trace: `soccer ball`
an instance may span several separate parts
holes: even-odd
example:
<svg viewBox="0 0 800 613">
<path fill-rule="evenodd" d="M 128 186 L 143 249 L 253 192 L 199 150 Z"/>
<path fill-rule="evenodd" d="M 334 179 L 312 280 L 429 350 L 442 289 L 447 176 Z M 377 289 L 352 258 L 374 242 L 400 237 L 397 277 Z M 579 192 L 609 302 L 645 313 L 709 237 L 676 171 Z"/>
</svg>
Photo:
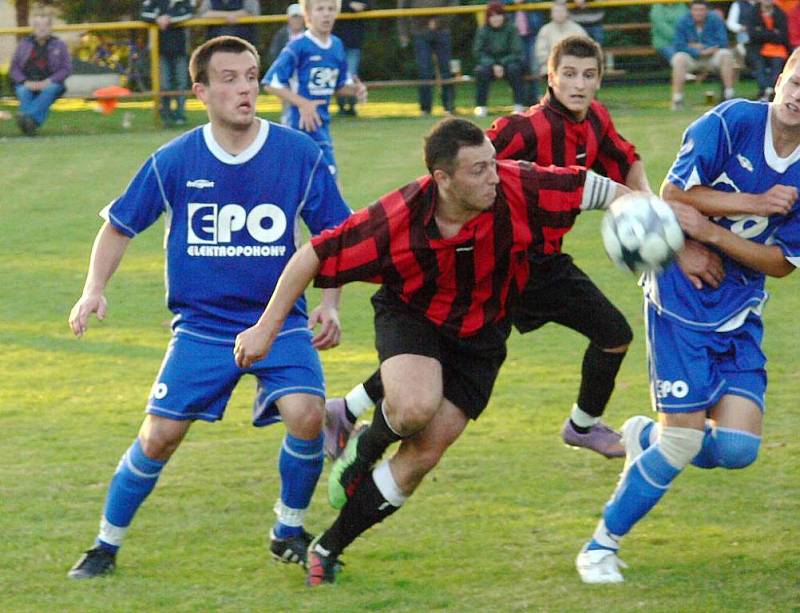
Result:
<svg viewBox="0 0 800 613">
<path fill-rule="evenodd" d="M 684 242 L 684 234 L 671 207 L 655 195 L 644 192 L 632 192 L 617 199 L 611 204 L 602 221 L 601 232 L 605 250 L 609 257 L 618 267 L 635 272 L 659 271 L 672 261 Z"/>
</svg>

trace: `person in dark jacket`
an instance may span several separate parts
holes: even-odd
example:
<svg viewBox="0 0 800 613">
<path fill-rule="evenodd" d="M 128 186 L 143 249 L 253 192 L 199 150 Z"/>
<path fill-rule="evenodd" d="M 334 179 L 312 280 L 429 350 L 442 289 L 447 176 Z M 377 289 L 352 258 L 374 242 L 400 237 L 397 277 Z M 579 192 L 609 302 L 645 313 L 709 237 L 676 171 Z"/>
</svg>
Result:
<svg viewBox="0 0 800 613">
<path fill-rule="evenodd" d="M 760 0 L 758 7 L 750 13 L 747 30 L 750 44 L 752 48 L 750 56 L 753 62 L 753 71 L 759 87 L 759 98 L 763 101 L 770 101 L 774 93 L 774 87 L 778 76 L 782 71 L 788 57 L 790 48 L 789 41 L 787 17 L 781 9 L 773 5 L 773 0 Z"/>
<path fill-rule="evenodd" d="M 486 7 L 487 22 L 477 30 L 473 45 L 473 54 L 476 60 L 475 74 L 476 82 L 476 100 L 475 115 L 484 118 L 487 114 L 487 101 L 491 80 L 505 78 L 512 87 L 515 113 L 524 110 L 525 96 L 523 84 L 524 62 L 524 52 L 522 42 L 513 23 L 507 20 L 503 4 L 497 0 L 492 0 Z"/>
<path fill-rule="evenodd" d="M 194 0 L 143 0 L 139 18 L 144 21 L 157 24 L 160 30 L 159 37 L 159 61 L 160 87 L 162 91 L 183 91 L 189 89 L 188 57 L 188 32 L 186 28 L 174 25 L 192 18 L 195 6 Z M 186 121 L 185 110 L 185 95 L 162 96 L 160 111 L 161 119 L 163 124 L 185 125 Z M 174 110 L 171 101 L 175 101 Z"/>
<path fill-rule="evenodd" d="M 22 39 L 16 49 L 11 63 L 9 75 L 14 84 L 16 97 L 19 101 L 19 110 L 16 116 L 17 123 L 24 134 L 32 136 L 44 122 L 54 101 L 66 91 L 64 82 L 72 70 L 71 59 L 66 44 L 60 39 L 52 35 L 52 18 L 47 14 L 36 14 L 31 21 L 33 34 Z"/>
<path fill-rule="evenodd" d="M 450 63 L 452 52 L 450 29 L 453 15 L 441 14 L 398 19 L 398 33 L 401 46 L 405 48 L 412 41 L 419 79 L 428 81 L 434 79 L 434 56 L 438 67 L 439 76 L 444 82 L 452 78 Z M 397 7 L 422 9 L 426 8 L 459 6 L 458 0 L 398 0 Z M 420 108 L 423 115 L 430 115 L 432 111 L 433 95 L 432 85 L 424 84 L 419 87 L 418 91 Z M 442 85 L 441 98 L 445 113 L 453 113 L 455 109 L 455 89 L 452 84 Z"/>
<path fill-rule="evenodd" d="M 337 20 L 334 27 L 333 34 L 339 37 L 344 45 L 349 74 L 352 78 L 357 79 L 366 25 L 366 19 L 351 19 L 349 20 Z M 338 96 L 337 101 L 340 115 L 355 116 L 357 99 L 355 96 Z M 370 8 L 368 2 L 359 0 L 343 1 L 341 7 L 341 13 L 359 13 Z"/>
</svg>

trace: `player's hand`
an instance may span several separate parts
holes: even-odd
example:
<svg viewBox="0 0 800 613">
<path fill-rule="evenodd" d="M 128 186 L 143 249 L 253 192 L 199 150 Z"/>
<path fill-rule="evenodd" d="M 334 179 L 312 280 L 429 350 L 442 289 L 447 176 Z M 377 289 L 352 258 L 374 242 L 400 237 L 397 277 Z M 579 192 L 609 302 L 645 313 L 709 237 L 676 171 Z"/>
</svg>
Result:
<svg viewBox="0 0 800 613">
<path fill-rule="evenodd" d="M 236 338 L 233 352 L 235 361 L 238 367 L 244 369 L 248 368 L 254 363 L 264 358 L 267 354 L 271 345 L 271 341 L 268 332 L 255 325 L 238 334 Z"/>
<path fill-rule="evenodd" d="M 409 44 L 409 37 L 406 35 L 400 35 L 399 38 L 400 47 L 405 49 Z"/>
<path fill-rule="evenodd" d="M 495 63 L 492 68 L 495 79 L 502 79 L 504 75 L 504 69 L 502 65 L 496 64 Z"/>
<path fill-rule="evenodd" d="M 314 132 L 322 125 L 322 121 L 318 111 L 318 107 L 326 102 L 320 99 L 305 99 L 298 107 L 300 114 L 299 127 L 303 130 L 309 132 Z"/>
<path fill-rule="evenodd" d="M 692 283 L 696 289 L 700 290 L 706 285 L 714 288 L 718 287 L 724 275 L 724 268 L 719 255 L 697 241 L 689 239 L 685 241 L 683 249 L 677 255 L 676 261 L 679 267 Z"/>
<path fill-rule="evenodd" d="M 105 317 L 107 312 L 107 300 L 103 294 L 97 295 L 82 295 L 72 308 L 69 317 L 69 324 L 74 334 L 78 337 L 82 337 L 88 327 L 88 319 L 91 314 L 95 313 L 98 320 L 102 321 Z"/>
<path fill-rule="evenodd" d="M 341 327 L 338 316 L 338 310 L 332 307 L 324 305 L 318 305 L 312 312 L 309 317 L 309 329 L 312 329 L 318 325 L 321 327 L 312 339 L 312 346 L 318 350 L 324 350 L 333 348 L 339 345 L 341 338 Z"/>
<path fill-rule="evenodd" d="M 753 213 L 765 216 L 769 216 L 775 214 L 783 215 L 787 214 L 798 199 L 798 191 L 797 187 L 787 185 L 777 184 L 759 196 L 759 210 Z"/>
<path fill-rule="evenodd" d="M 356 90 L 356 97 L 359 103 L 366 103 L 368 95 L 367 88 L 366 84 L 359 79 L 355 78 L 354 82 Z"/>
<path fill-rule="evenodd" d="M 698 241 L 705 243 L 710 242 L 714 233 L 719 228 L 694 207 L 673 201 L 670 201 L 670 205 L 673 209 L 684 232 L 691 237 Z"/>
</svg>

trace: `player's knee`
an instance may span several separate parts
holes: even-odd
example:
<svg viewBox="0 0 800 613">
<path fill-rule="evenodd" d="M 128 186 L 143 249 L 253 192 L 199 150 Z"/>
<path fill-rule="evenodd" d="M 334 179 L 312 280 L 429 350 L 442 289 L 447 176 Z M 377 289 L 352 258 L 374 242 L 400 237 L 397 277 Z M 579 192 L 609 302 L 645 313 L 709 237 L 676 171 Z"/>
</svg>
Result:
<svg viewBox="0 0 800 613">
<path fill-rule="evenodd" d="M 154 460 L 165 461 L 170 458 L 181 442 L 183 436 L 171 430 L 156 430 L 152 429 L 146 432 L 140 432 L 139 437 L 140 442 L 143 453 L 149 458 Z"/>
<path fill-rule="evenodd" d="M 324 404 L 320 398 L 318 401 L 305 406 L 300 410 L 291 410 L 282 412 L 282 418 L 286 427 L 288 432 L 293 436 L 303 439 L 311 439 L 316 437 L 321 433 L 324 419 Z"/>
<path fill-rule="evenodd" d="M 757 459 L 761 441 L 760 437 L 748 432 L 718 428 L 716 433 L 715 442 L 715 453 L 718 465 L 724 468 L 733 469 L 739 469 L 747 467 Z"/>
<path fill-rule="evenodd" d="M 442 400 L 441 395 L 431 393 L 427 390 L 408 390 L 409 392 L 397 398 L 387 400 L 384 404 L 387 419 L 393 430 L 402 436 L 407 436 L 419 431 L 431 420 L 438 410 Z"/>
<path fill-rule="evenodd" d="M 681 469 L 688 465 L 691 461 L 701 450 L 704 436 L 704 431 L 693 429 L 695 428 L 683 428 L 670 426 L 660 428 L 659 440 L 659 444 L 661 451 L 668 462 L 676 468 Z"/>
<path fill-rule="evenodd" d="M 604 324 L 591 339 L 593 344 L 605 351 L 625 351 L 633 340 L 633 331 L 630 325 L 622 313 L 615 309 L 608 314 Z"/>
</svg>

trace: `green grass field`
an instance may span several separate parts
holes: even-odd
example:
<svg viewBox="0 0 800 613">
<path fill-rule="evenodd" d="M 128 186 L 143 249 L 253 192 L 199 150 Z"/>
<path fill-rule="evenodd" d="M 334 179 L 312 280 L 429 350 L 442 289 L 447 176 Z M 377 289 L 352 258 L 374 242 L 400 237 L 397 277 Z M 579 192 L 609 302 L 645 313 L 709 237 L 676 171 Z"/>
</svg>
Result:
<svg viewBox="0 0 800 613">
<path fill-rule="evenodd" d="M 134 240 L 108 291 L 110 314 L 81 340 L 72 339 L 65 319 L 81 290 L 91 242 L 99 226 L 98 210 L 119 193 L 148 154 L 178 132 L 145 130 L 147 111 L 138 111 L 134 132 L 122 134 L 117 115 L 105 119 L 90 113 L 55 113 L 41 138 L 18 138 L 9 122 L 0 128 L 0 226 L 4 237 L 0 248 L 0 441 L 0 611 L 298 611 L 375 610 L 398 611 L 800 611 L 800 414 L 796 408 L 800 378 L 796 320 L 800 299 L 795 277 L 767 284 L 774 295 L 767 309 L 765 350 L 770 360 L 768 407 L 761 458 L 744 472 L 686 470 L 662 503 L 626 538 L 621 556 L 630 565 L 624 586 L 582 586 L 572 564 L 576 553 L 592 531 L 623 463 L 562 446 L 558 432 L 576 395 L 584 339 L 554 325 L 524 337 L 512 335 L 508 359 L 488 409 L 468 430 L 400 512 L 356 541 L 343 557 L 347 565 L 337 586 L 305 589 L 301 569 L 273 563 L 265 548 L 278 486 L 276 461 L 283 428 L 253 429 L 249 420 L 254 381 L 243 380 L 221 424 L 196 424 L 133 524 L 113 577 L 89 582 L 68 582 L 65 573 L 94 537 L 109 477 L 138 429 L 147 395 L 170 335 L 164 306 L 161 224 Z M 334 122 L 333 130 L 345 194 L 356 209 L 422 172 L 420 140 L 434 120 L 391 118 Z M 630 415 L 649 412 L 640 295 L 634 277 L 613 268 L 602 251 L 598 230 L 600 214 L 584 215 L 567 240 L 567 249 L 627 314 L 637 335 L 621 374 L 606 418 L 617 427 Z M 676 152 L 684 126 L 702 111 L 700 88 L 689 91 L 695 106 L 675 115 L 668 112 L 665 86 L 635 89 L 610 87 L 602 91 L 622 133 L 638 145 L 653 184 L 658 186 Z M 347 286 L 342 303 L 343 344 L 323 356 L 330 394 L 341 395 L 375 368 L 369 285 Z M 320 487 L 308 515 L 308 528 L 317 533 L 335 518 Z"/>
</svg>

